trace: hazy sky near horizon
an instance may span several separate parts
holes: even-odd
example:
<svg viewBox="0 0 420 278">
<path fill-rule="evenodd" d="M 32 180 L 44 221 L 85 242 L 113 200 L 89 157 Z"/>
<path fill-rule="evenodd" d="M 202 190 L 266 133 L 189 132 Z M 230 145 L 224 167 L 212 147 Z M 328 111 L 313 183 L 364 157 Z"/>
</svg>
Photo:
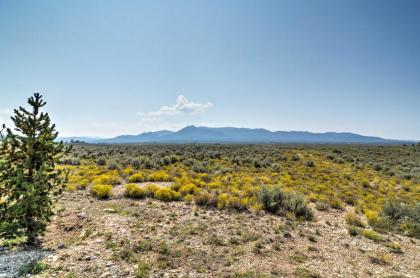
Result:
<svg viewBox="0 0 420 278">
<path fill-rule="evenodd" d="M 36 91 L 43 93 L 48 103 L 46 107 L 62 136 L 77 136 L 82 135 L 110 137 L 121 134 L 133 134 L 164 129 L 176 130 L 190 124 L 212 126 L 260 127 L 272 130 L 345 131 L 401 139 L 420 139 L 420 1 L 349 0 L 293 1 L 200 0 L 178 1 L 31 1 L 1 0 L 0 5 L 0 122 L 6 122 L 12 108 L 25 103 L 27 97 Z"/>
</svg>

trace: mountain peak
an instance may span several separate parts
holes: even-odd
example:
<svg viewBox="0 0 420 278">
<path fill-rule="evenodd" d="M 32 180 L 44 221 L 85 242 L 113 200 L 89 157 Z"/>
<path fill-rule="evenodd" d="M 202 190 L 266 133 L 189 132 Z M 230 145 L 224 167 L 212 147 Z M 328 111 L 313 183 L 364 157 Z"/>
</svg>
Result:
<svg viewBox="0 0 420 278">
<path fill-rule="evenodd" d="M 198 127 L 194 125 L 189 125 L 181 129 L 180 128 L 180 132 L 182 130 L 188 130 L 197 129 Z"/>
</svg>

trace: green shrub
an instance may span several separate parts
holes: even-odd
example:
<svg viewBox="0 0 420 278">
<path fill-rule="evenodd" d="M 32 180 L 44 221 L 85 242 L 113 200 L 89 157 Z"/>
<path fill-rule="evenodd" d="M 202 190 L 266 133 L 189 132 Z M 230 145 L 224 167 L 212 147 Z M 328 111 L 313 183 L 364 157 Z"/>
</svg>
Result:
<svg viewBox="0 0 420 278">
<path fill-rule="evenodd" d="M 102 166 L 106 165 L 107 162 L 105 158 L 101 157 L 102 158 L 99 158 L 96 162 L 98 166 Z"/>
<path fill-rule="evenodd" d="M 19 276 L 34 275 L 39 274 L 43 271 L 47 269 L 49 267 L 45 264 L 34 260 L 24 265 L 19 268 Z"/>
<path fill-rule="evenodd" d="M 292 157 L 292 161 L 300 161 L 301 158 L 300 155 L 296 154 L 295 153 Z"/>
<path fill-rule="evenodd" d="M 360 235 L 359 234 L 359 229 L 356 227 L 352 226 L 348 226 L 348 229 L 349 235 L 354 236 Z"/>
<path fill-rule="evenodd" d="M 385 202 L 382 208 L 381 215 L 381 216 L 385 217 L 392 222 L 395 223 L 408 218 L 411 218 L 412 212 L 408 205 L 404 203 L 397 200 L 390 200 L 386 202 Z"/>
<path fill-rule="evenodd" d="M 351 236 L 355 236 L 359 235 L 379 243 L 387 241 L 377 233 L 374 231 L 353 226 L 349 226 L 348 229 L 348 231 Z"/>
<path fill-rule="evenodd" d="M 136 184 L 130 183 L 125 185 L 125 196 L 130 198 L 137 199 L 141 199 L 146 197 L 146 192 L 147 191 Z"/>
<path fill-rule="evenodd" d="M 308 207 L 302 195 L 292 192 L 286 192 L 277 187 L 273 186 L 265 186 L 260 189 L 257 193 L 257 198 L 262 205 L 265 210 L 271 213 L 278 213 L 282 210 L 290 211 L 290 212 L 294 213 L 297 217 L 301 217 L 305 219 L 309 220 L 313 218 L 313 213 Z"/>
<path fill-rule="evenodd" d="M 410 206 L 403 202 L 396 200 L 387 200 L 383 205 L 379 216 L 371 219 L 369 219 L 369 224 L 375 229 L 381 231 L 398 231 L 404 233 L 405 235 L 417 238 L 420 238 L 420 201 L 414 206 Z"/>
<path fill-rule="evenodd" d="M 110 197 L 111 195 L 112 187 L 111 185 L 103 184 L 96 184 L 91 187 L 91 194 L 100 199 L 106 199 Z"/>
<path fill-rule="evenodd" d="M 384 241 L 386 240 L 379 235 L 379 234 L 374 231 L 369 230 L 365 229 L 361 229 L 359 233 L 360 235 L 364 236 L 364 237 L 379 243 Z"/>
<path fill-rule="evenodd" d="M 134 276 L 136 278 L 145 278 L 149 277 L 149 273 L 151 269 L 150 265 L 148 264 L 144 261 L 140 261 L 138 262 L 137 263 L 137 268 L 135 269 Z"/>
<path fill-rule="evenodd" d="M 116 161 L 111 161 L 108 166 L 108 170 L 120 170 L 121 167 L 120 167 L 119 163 L 115 162 Z"/>
</svg>

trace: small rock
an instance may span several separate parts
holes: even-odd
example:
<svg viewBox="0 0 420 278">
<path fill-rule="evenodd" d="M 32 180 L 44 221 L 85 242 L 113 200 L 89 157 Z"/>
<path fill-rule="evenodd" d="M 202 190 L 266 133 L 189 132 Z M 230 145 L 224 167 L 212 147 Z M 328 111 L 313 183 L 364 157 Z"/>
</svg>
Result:
<svg viewBox="0 0 420 278">
<path fill-rule="evenodd" d="M 52 262 L 56 262 L 58 260 L 58 256 L 56 255 L 50 255 L 49 257 L 48 255 L 48 260 L 50 260 Z"/>
<path fill-rule="evenodd" d="M 106 263 L 106 267 L 110 267 L 114 265 L 114 263 L 110 261 Z"/>
<path fill-rule="evenodd" d="M 57 247 L 57 249 L 64 249 L 65 247 L 66 246 L 62 243 L 60 243 Z"/>
</svg>

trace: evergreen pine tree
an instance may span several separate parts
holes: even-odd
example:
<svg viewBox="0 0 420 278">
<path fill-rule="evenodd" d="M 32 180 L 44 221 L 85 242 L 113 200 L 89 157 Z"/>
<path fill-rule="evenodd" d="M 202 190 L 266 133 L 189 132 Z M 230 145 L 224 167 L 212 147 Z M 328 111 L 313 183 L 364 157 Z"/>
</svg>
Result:
<svg viewBox="0 0 420 278">
<path fill-rule="evenodd" d="M 25 236 L 28 244 L 36 244 L 38 236 L 43 233 L 52 215 L 52 206 L 56 196 L 61 193 L 66 177 L 62 170 L 57 170 L 55 166 L 62 155 L 69 150 L 61 143 L 54 142 L 58 135 L 55 129 L 55 125 L 51 123 L 48 113 L 39 112 L 46 103 L 38 92 L 27 100 L 31 108 L 29 111 L 22 107 L 14 110 L 14 114 L 11 118 L 15 126 L 14 130 L 7 128 L 4 137 L 1 133 L 0 158 L 0 237 L 7 238 L 13 238 Z"/>
</svg>

